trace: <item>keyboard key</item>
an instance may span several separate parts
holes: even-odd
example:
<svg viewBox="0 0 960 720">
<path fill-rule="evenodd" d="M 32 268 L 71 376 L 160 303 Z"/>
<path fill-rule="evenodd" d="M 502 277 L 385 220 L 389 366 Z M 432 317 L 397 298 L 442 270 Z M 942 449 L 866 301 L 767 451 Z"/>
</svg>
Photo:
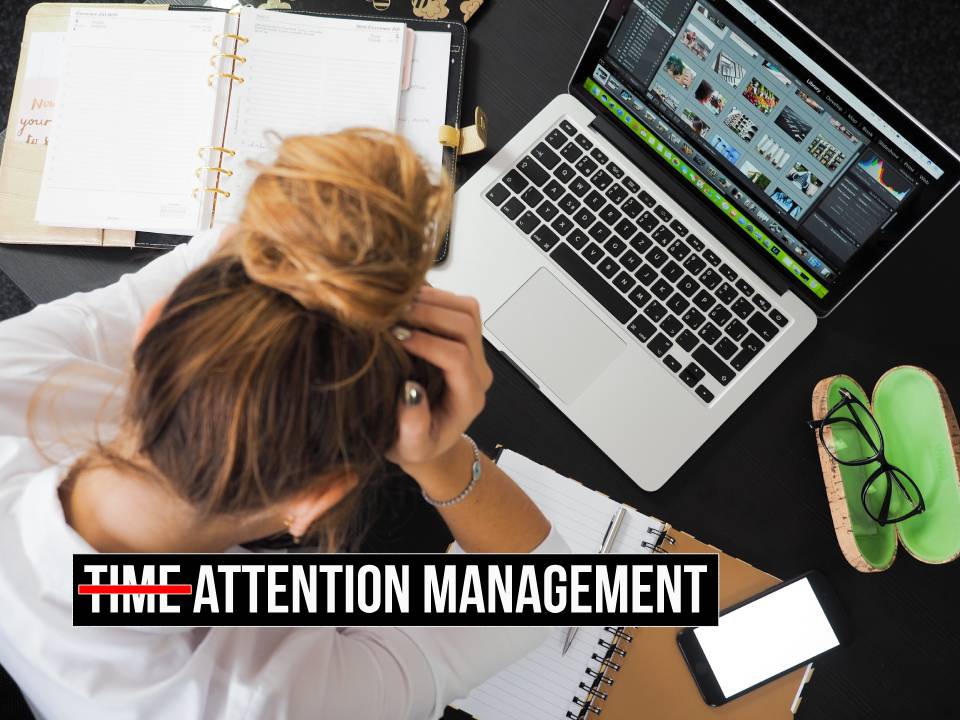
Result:
<svg viewBox="0 0 960 720">
<path fill-rule="evenodd" d="M 657 206 L 654 210 L 655 213 L 663 222 L 668 223 L 672 220 L 673 217 L 671 213 L 661 206 Z"/>
<path fill-rule="evenodd" d="M 727 337 L 722 337 L 714 348 L 718 355 L 724 359 L 729 360 L 737 353 L 739 349 L 737 345 Z"/>
<path fill-rule="evenodd" d="M 691 250 L 683 241 L 678 239 L 676 240 L 669 246 L 668 251 L 677 261 L 682 261 L 690 254 Z"/>
<path fill-rule="evenodd" d="M 704 243 L 697 237 L 693 235 L 686 238 L 687 243 L 697 252 L 702 252 L 705 247 Z"/>
<path fill-rule="evenodd" d="M 714 293 L 719 300 L 728 305 L 735 299 L 738 297 L 737 293 L 728 283 L 724 282 L 719 287 L 715 289 Z"/>
<path fill-rule="evenodd" d="M 522 174 L 531 182 L 539 187 L 544 185 L 550 178 L 549 173 L 538 164 L 531 157 L 526 157 L 519 162 L 517 167 Z"/>
<path fill-rule="evenodd" d="M 651 288 L 651 292 L 661 300 L 665 300 L 673 294 L 673 287 L 665 279 L 661 278 L 655 282 Z"/>
<path fill-rule="evenodd" d="M 598 212 L 607 205 L 606 200 L 603 195 L 594 190 L 583 200 L 589 208 L 595 212 Z"/>
<path fill-rule="evenodd" d="M 700 282 L 706 287 L 713 291 L 722 280 L 721 276 L 712 269 L 707 269 L 699 278 Z"/>
<path fill-rule="evenodd" d="M 532 235 L 531 237 L 538 246 L 546 252 L 550 252 L 560 239 L 556 234 L 545 225 L 541 225 Z"/>
<path fill-rule="evenodd" d="M 640 200 L 646 207 L 651 208 L 656 204 L 656 200 L 647 192 L 642 189 L 638 195 Z"/>
<path fill-rule="evenodd" d="M 621 271 L 614 280 L 614 284 L 621 292 L 628 293 L 633 287 L 637 285 L 637 281 L 632 276 L 632 275 L 625 271 Z"/>
<path fill-rule="evenodd" d="M 644 264 L 635 274 L 638 280 L 645 285 L 650 285 L 658 276 L 657 272 L 647 264 Z"/>
<path fill-rule="evenodd" d="M 693 299 L 693 303 L 703 312 L 708 312 L 716 303 L 716 299 L 705 290 L 700 290 Z"/>
<path fill-rule="evenodd" d="M 709 322 L 708 322 L 699 330 L 698 335 L 703 341 L 709 345 L 712 345 L 719 340 L 721 336 L 721 332 L 716 326 Z"/>
<path fill-rule="evenodd" d="M 594 148 L 590 154 L 599 164 L 604 165 L 609 161 L 609 157 L 598 148 Z"/>
<path fill-rule="evenodd" d="M 675 234 L 665 226 L 660 226 L 652 233 L 652 237 L 662 246 L 667 246 L 676 238 Z"/>
<path fill-rule="evenodd" d="M 677 339 L 677 344 L 687 352 L 690 353 L 699 342 L 698 337 L 688 330 L 684 330 Z"/>
<path fill-rule="evenodd" d="M 648 348 L 659 358 L 663 357 L 673 346 L 673 342 L 662 333 L 658 333 L 648 344 Z"/>
<path fill-rule="evenodd" d="M 558 128 L 554 128 L 546 137 L 546 142 L 555 149 L 560 149 L 567 143 L 567 135 Z"/>
<path fill-rule="evenodd" d="M 588 157 L 584 155 L 577 163 L 575 167 L 582 174 L 587 177 L 591 176 L 596 171 L 598 167 L 596 163 Z"/>
<path fill-rule="evenodd" d="M 501 212 L 511 220 L 515 220 L 524 210 L 524 205 L 518 198 L 514 197 L 501 206 Z"/>
<path fill-rule="evenodd" d="M 530 211 L 526 211 L 516 222 L 516 224 L 525 234 L 529 234 L 541 224 L 539 218 Z"/>
<path fill-rule="evenodd" d="M 544 200 L 544 196 L 535 186 L 531 186 L 521 195 L 521 199 L 530 207 L 535 208 Z"/>
<path fill-rule="evenodd" d="M 591 228 L 588 233 L 593 239 L 599 242 L 604 242 L 611 234 L 611 229 L 598 220 Z"/>
<path fill-rule="evenodd" d="M 589 238 L 585 233 L 578 229 L 572 232 L 566 239 L 568 243 L 576 249 L 581 250 L 589 240 Z"/>
<path fill-rule="evenodd" d="M 663 359 L 664 363 L 672 372 L 677 373 L 682 369 L 681 363 L 675 359 L 672 355 L 666 355 Z"/>
<path fill-rule="evenodd" d="M 671 259 L 661 271 L 665 277 L 672 282 L 675 282 L 682 277 L 683 277 L 684 273 L 681 267 L 677 263 L 672 260 Z"/>
<path fill-rule="evenodd" d="M 559 214 L 551 224 L 551 228 L 557 232 L 561 237 L 564 236 L 573 229 L 573 222 L 567 217 Z"/>
<path fill-rule="evenodd" d="M 554 175 L 561 183 L 565 184 L 575 177 L 576 177 L 576 173 L 570 165 L 566 163 L 561 163 L 554 171 Z"/>
<path fill-rule="evenodd" d="M 739 341 L 748 333 L 748 328 L 738 320 L 734 319 L 726 326 L 725 331 L 734 341 Z"/>
<path fill-rule="evenodd" d="M 769 313 L 769 316 L 773 321 L 776 324 L 781 328 L 786 327 L 789 321 L 788 318 L 776 309 L 772 309 Z"/>
<path fill-rule="evenodd" d="M 640 265 L 641 261 L 640 256 L 632 250 L 628 250 L 623 256 L 619 258 L 620 264 L 632 273 Z"/>
<path fill-rule="evenodd" d="M 577 132 L 576 128 L 573 124 L 566 120 L 564 120 L 560 123 L 560 127 L 567 135 L 572 136 Z"/>
<path fill-rule="evenodd" d="M 607 168 L 608 172 L 616 178 L 620 179 L 624 177 L 624 171 L 620 167 L 613 163 L 608 163 Z"/>
<path fill-rule="evenodd" d="M 681 315 L 689 308 L 690 303 L 681 293 L 674 293 L 673 295 L 667 303 L 668 308 L 676 314 Z"/>
<path fill-rule="evenodd" d="M 575 163 L 583 154 L 583 150 L 581 149 L 575 144 L 571 142 L 564 147 L 560 154 L 570 163 Z"/>
<path fill-rule="evenodd" d="M 683 237 L 687 235 L 689 231 L 679 220 L 675 220 L 670 223 L 670 227 L 678 236 Z"/>
<path fill-rule="evenodd" d="M 673 315 L 668 315 L 661 321 L 660 326 L 661 330 L 669 336 L 672 337 L 676 336 L 683 328 L 681 322 Z"/>
<path fill-rule="evenodd" d="M 723 263 L 720 268 L 720 272 L 728 281 L 732 283 L 736 281 L 738 277 L 737 273 L 727 264 Z"/>
<path fill-rule="evenodd" d="M 712 250 L 708 249 L 703 250 L 703 257 L 713 266 L 716 267 L 721 263 L 721 258 L 715 254 Z"/>
<path fill-rule="evenodd" d="M 702 325 L 705 320 L 705 316 L 697 310 L 693 308 L 691 308 L 684 314 L 682 319 L 687 326 L 694 330 L 696 330 Z"/>
<path fill-rule="evenodd" d="M 707 372 L 723 386 L 728 385 L 734 378 L 735 374 L 734 370 L 721 359 L 710 349 L 705 345 L 701 344 L 692 354 L 693 359 L 699 363 Z"/>
<path fill-rule="evenodd" d="M 635 194 L 640 191 L 640 186 L 636 181 L 629 177 L 624 177 L 621 182 L 624 186 L 630 192 Z"/>
<path fill-rule="evenodd" d="M 606 191 L 605 196 L 612 202 L 617 205 L 623 202 L 629 195 L 627 191 L 619 184 L 615 184 Z"/>
<path fill-rule="evenodd" d="M 751 333 L 745 339 L 741 341 L 741 348 L 747 349 L 757 353 L 765 346 L 765 342 L 755 335 Z"/>
<path fill-rule="evenodd" d="M 652 247 L 652 241 L 647 236 L 642 233 L 640 233 L 630 241 L 630 246 L 636 250 L 637 252 L 642 254 Z"/>
<path fill-rule="evenodd" d="M 638 308 L 642 308 L 652 297 L 650 293 L 641 286 L 636 286 L 630 293 L 628 297 Z"/>
<path fill-rule="evenodd" d="M 757 294 L 753 299 L 754 304 L 763 312 L 768 312 L 772 308 L 772 304 L 765 298 Z"/>
<path fill-rule="evenodd" d="M 709 404 L 714 400 L 714 395 L 704 385 L 699 385 L 696 389 L 696 394 L 705 402 Z"/>
<path fill-rule="evenodd" d="M 603 276 L 609 279 L 616 275 L 619 270 L 619 266 L 613 258 L 606 257 L 597 265 L 598 269 Z"/>
<path fill-rule="evenodd" d="M 709 313 L 709 317 L 717 326 L 722 328 L 730 319 L 732 317 L 732 313 L 727 309 L 721 305 L 717 304 Z"/>
<path fill-rule="evenodd" d="M 677 283 L 677 289 L 689 298 L 696 294 L 700 287 L 699 283 L 689 276 L 686 276 Z"/>
<path fill-rule="evenodd" d="M 541 142 L 533 149 L 532 154 L 543 165 L 548 169 L 552 169 L 560 162 L 560 158 L 546 143 Z"/>
<path fill-rule="evenodd" d="M 486 196 L 494 205 L 499 206 L 511 195 L 509 189 L 502 184 L 498 183 L 487 192 Z"/>
<path fill-rule="evenodd" d="M 625 251 L 627 247 L 625 242 L 613 235 L 604 245 L 604 247 L 611 256 L 618 257 Z"/>
<path fill-rule="evenodd" d="M 581 228 L 590 227 L 596 220 L 596 216 L 587 209 L 586 208 L 582 208 L 572 216 L 574 220 Z"/>
<path fill-rule="evenodd" d="M 588 151 L 593 148 L 593 144 L 587 137 L 582 134 L 578 134 L 575 139 L 575 141 L 583 150 Z"/>
<path fill-rule="evenodd" d="M 655 323 L 659 322 L 667 313 L 666 308 L 656 300 L 652 300 L 646 307 L 643 312 Z"/>
<path fill-rule="evenodd" d="M 615 232 L 625 241 L 629 241 L 638 230 L 637 226 L 632 223 L 624 217 L 614 228 Z"/>
<path fill-rule="evenodd" d="M 634 219 L 643 211 L 643 205 L 635 198 L 630 198 L 622 205 L 621 209 L 629 218 Z"/>
<path fill-rule="evenodd" d="M 659 225 L 659 222 L 655 216 L 647 210 L 638 220 L 639 226 L 645 231 L 649 233 L 653 232 Z"/>
<path fill-rule="evenodd" d="M 705 377 L 704 371 L 694 363 L 690 363 L 683 371 L 680 375 L 680 379 L 687 385 L 692 388 L 699 384 L 701 380 Z"/>
<path fill-rule="evenodd" d="M 544 192 L 551 200 L 558 201 L 565 195 L 565 189 L 557 180 L 551 180 L 544 188 Z"/>
<path fill-rule="evenodd" d="M 584 178 L 577 177 L 570 183 L 568 188 L 570 192 L 576 196 L 581 198 L 590 190 L 590 186 Z"/>
<path fill-rule="evenodd" d="M 548 200 L 540 205 L 536 212 L 542 219 L 548 222 L 552 220 L 559 213 L 559 209 Z"/>
<path fill-rule="evenodd" d="M 657 331 L 656 326 L 641 314 L 636 317 L 628 326 L 628 330 L 642 342 L 646 343 Z"/>
<path fill-rule="evenodd" d="M 608 173 L 601 169 L 596 172 L 591 179 L 594 186 L 603 191 L 609 188 L 613 182 L 613 178 Z"/>
<path fill-rule="evenodd" d="M 732 312 L 742 320 L 744 320 L 753 313 L 753 307 L 750 302 L 743 298 L 739 298 L 731 307 Z"/>
<path fill-rule="evenodd" d="M 752 286 L 749 285 L 746 281 L 741 279 L 736 282 L 736 288 L 745 296 L 749 298 L 755 292 Z"/>
<path fill-rule="evenodd" d="M 589 263 L 596 264 L 600 259 L 604 257 L 604 254 L 600 246 L 595 243 L 590 243 L 581 253 Z"/>
<path fill-rule="evenodd" d="M 741 371 L 756 357 L 757 353 L 751 348 L 741 348 L 740 352 L 730 361 L 730 365 L 737 371 Z"/>
<path fill-rule="evenodd" d="M 756 313 L 747 320 L 748 327 L 754 331 L 759 337 L 768 342 L 774 339 L 780 329 L 760 313 Z"/>
<path fill-rule="evenodd" d="M 581 207 L 579 200 L 572 194 L 568 193 L 559 203 L 559 207 L 568 215 L 573 216 L 578 212 Z"/>
<path fill-rule="evenodd" d="M 706 266 L 706 263 L 700 256 L 691 254 L 683 264 L 683 267 L 694 276 L 698 276 L 703 271 Z"/>
<path fill-rule="evenodd" d="M 667 260 L 667 256 L 659 247 L 653 247 L 646 256 L 646 260 L 652 265 L 657 268 L 663 265 L 663 263 Z"/>
<path fill-rule="evenodd" d="M 607 310 L 621 324 L 627 323 L 636 313 L 635 306 L 610 285 L 607 281 L 594 271 L 574 250 L 564 243 L 560 243 L 551 254 L 551 258 Z"/>
<path fill-rule="evenodd" d="M 611 226 L 615 225 L 620 219 L 622 217 L 622 213 L 617 208 L 612 205 L 607 205 L 598 215 Z"/>
</svg>

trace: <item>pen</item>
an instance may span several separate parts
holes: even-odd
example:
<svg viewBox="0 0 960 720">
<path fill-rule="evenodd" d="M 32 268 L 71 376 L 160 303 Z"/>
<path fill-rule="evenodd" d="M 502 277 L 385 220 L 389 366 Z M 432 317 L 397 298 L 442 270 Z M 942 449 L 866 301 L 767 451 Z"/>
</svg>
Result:
<svg viewBox="0 0 960 720">
<path fill-rule="evenodd" d="M 600 547 L 599 554 L 609 554 L 611 551 L 623 519 L 626 513 L 626 506 L 622 504 L 611 519 Z M 561 655 L 565 655 L 572 643 L 579 629 L 579 626 L 572 626 L 568 630 L 564 643 Z"/>
</svg>

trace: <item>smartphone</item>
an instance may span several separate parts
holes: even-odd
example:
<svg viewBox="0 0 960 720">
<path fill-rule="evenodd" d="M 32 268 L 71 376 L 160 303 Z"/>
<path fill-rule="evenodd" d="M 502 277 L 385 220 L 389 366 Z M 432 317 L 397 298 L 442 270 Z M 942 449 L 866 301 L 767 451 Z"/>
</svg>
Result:
<svg viewBox="0 0 960 720">
<path fill-rule="evenodd" d="M 717 627 L 686 628 L 678 634 L 678 643 L 682 654 L 706 703 L 712 706 L 719 706 L 804 665 L 827 651 L 849 642 L 852 631 L 837 597 L 824 576 L 817 572 L 810 572 L 793 580 L 780 584 L 721 613 Z"/>
</svg>

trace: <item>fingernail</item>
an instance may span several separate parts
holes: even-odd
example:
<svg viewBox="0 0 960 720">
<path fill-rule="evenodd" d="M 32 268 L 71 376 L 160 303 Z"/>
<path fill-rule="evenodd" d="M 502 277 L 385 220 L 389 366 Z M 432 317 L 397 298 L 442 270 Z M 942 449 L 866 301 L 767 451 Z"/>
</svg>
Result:
<svg viewBox="0 0 960 720">
<path fill-rule="evenodd" d="M 417 406 L 422 402 L 424 393 L 420 385 L 412 381 L 407 381 L 404 387 L 403 400 L 406 405 L 411 406 Z"/>
<path fill-rule="evenodd" d="M 397 326 L 392 329 L 392 333 L 395 339 L 401 342 L 405 342 L 409 340 L 412 336 L 412 332 L 407 328 L 401 326 Z"/>
</svg>

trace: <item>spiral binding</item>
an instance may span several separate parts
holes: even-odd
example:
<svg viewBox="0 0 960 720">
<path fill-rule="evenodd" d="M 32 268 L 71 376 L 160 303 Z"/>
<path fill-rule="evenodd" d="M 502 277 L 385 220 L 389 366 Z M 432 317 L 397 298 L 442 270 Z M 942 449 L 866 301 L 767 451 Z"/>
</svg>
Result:
<svg viewBox="0 0 960 720">
<path fill-rule="evenodd" d="M 591 714 L 598 717 L 603 710 L 595 701 L 606 701 L 610 692 L 602 687 L 612 687 L 616 681 L 611 675 L 620 671 L 622 665 L 612 658 L 618 659 L 627 657 L 627 650 L 621 647 L 621 643 L 632 643 L 633 638 L 624 627 L 607 626 L 603 630 L 611 636 L 610 640 L 599 638 L 598 645 L 603 649 L 603 653 L 597 652 L 591 654 L 591 659 L 597 664 L 597 668 L 586 667 L 585 672 L 588 679 L 579 683 L 579 689 L 585 691 L 584 697 L 575 696 L 572 701 L 580 710 L 567 710 L 566 715 L 567 720 L 583 720 Z"/>
<path fill-rule="evenodd" d="M 675 538 L 669 535 L 665 525 L 659 528 L 653 527 L 647 527 L 647 533 L 657 538 L 654 542 L 642 541 L 641 546 L 650 550 L 654 553 L 667 553 L 668 551 L 663 548 L 663 542 L 673 546 L 676 542 Z"/>
</svg>

